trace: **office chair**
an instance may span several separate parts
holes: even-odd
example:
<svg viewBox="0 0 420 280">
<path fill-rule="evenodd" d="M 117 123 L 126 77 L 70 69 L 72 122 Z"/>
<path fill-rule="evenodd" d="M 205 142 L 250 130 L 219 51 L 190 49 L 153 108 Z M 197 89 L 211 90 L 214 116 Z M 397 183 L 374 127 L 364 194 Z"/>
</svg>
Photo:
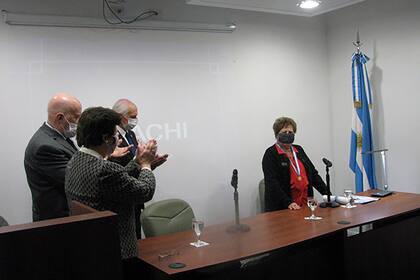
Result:
<svg viewBox="0 0 420 280">
<path fill-rule="evenodd" d="M 8 226 L 9 225 L 7 221 L 1 216 L 0 217 L 0 227 L 3 226 Z"/>
<path fill-rule="evenodd" d="M 259 194 L 260 208 L 260 212 L 263 213 L 265 212 L 265 182 L 263 178 L 259 183 Z"/>
<path fill-rule="evenodd" d="M 162 235 L 177 232 L 188 230 L 192 229 L 192 219 L 194 218 L 194 214 L 192 208 L 186 201 L 179 199 L 169 199 L 155 202 L 145 207 L 140 216 L 142 226 L 145 237 L 149 237 Z"/>
</svg>

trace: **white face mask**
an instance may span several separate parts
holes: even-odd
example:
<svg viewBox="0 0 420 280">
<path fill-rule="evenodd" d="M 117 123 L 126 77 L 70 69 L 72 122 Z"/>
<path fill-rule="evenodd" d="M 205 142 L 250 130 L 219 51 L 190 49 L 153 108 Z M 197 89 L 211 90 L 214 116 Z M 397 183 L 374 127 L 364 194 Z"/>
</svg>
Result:
<svg viewBox="0 0 420 280">
<path fill-rule="evenodd" d="M 68 121 L 66 117 L 64 117 L 64 118 L 68 124 L 68 128 L 64 130 L 64 136 L 68 138 L 71 138 L 75 136 L 77 131 L 77 125 L 76 123 L 72 123 Z"/>
<path fill-rule="evenodd" d="M 127 118 L 128 121 L 127 126 L 129 129 L 133 129 L 138 123 L 138 119 L 136 118 Z"/>
</svg>

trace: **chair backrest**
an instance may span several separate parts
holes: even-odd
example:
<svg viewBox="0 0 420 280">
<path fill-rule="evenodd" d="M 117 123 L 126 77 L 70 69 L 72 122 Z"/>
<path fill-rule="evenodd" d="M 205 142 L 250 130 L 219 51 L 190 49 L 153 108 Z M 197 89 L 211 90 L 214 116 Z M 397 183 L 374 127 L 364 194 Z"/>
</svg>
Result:
<svg viewBox="0 0 420 280">
<path fill-rule="evenodd" d="M 140 216 L 142 226 L 145 237 L 157 236 L 191 229 L 192 223 L 192 219 L 194 218 L 194 214 L 192 208 L 186 201 L 179 199 L 169 199 L 155 202 L 145 207 Z"/>
<path fill-rule="evenodd" d="M 261 213 L 264 213 L 265 211 L 265 182 L 263 178 L 259 183 L 259 193 L 260 209 Z"/>
<path fill-rule="evenodd" d="M 0 227 L 3 226 L 8 226 L 8 222 L 1 216 L 0 217 Z"/>
</svg>

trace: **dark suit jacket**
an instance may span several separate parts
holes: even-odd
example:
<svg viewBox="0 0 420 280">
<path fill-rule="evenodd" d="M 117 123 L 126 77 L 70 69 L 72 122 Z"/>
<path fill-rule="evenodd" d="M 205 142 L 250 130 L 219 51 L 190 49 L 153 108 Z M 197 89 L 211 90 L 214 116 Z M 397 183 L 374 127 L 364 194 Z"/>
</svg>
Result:
<svg viewBox="0 0 420 280">
<path fill-rule="evenodd" d="M 33 221 L 69 216 L 69 210 L 64 188 L 64 181 L 66 165 L 76 151 L 77 148 L 66 141 L 59 133 L 52 129 L 44 123 L 31 138 L 25 150 L 24 165 L 28 183 L 32 194 L 32 199 Z"/>
<path fill-rule="evenodd" d="M 122 157 L 118 158 L 110 158 L 110 160 L 119 164 L 123 166 L 126 166 L 135 156 L 135 149 L 132 149 L 128 154 Z M 135 133 L 131 130 L 126 131 L 126 133 L 130 136 L 133 141 L 134 148 L 135 146 L 136 148 L 138 144 L 137 139 Z M 122 135 L 120 134 L 119 133 L 119 137 L 122 141 L 119 147 L 126 147 L 129 145 Z"/>
<path fill-rule="evenodd" d="M 265 188 L 265 205 L 266 211 L 273 211 L 283 209 L 287 209 L 292 202 L 290 179 L 290 162 L 286 155 L 278 153 L 275 144 L 266 150 L 262 162 L 262 166 L 264 174 Z M 322 195 L 327 194 L 327 187 L 301 146 L 297 145 L 293 145 L 297 150 L 296 156 L 303 164 L 309 181 L 308 190 L 308 196 L 313 196 L 313 187 L 315 187 Z"/>
<path fill-rule="evenodd" d="M 131 161 L 124 167 L 118 164 L 78 151 L 69 162 L 66 174 L 65 187 L 69 199 L 78 201 L 100 211 L 109 210 L 118 214 L 118 225 L 120 238 L 122 257 L 123 259 L 137 257 L 137 239 L 135 235 L 134 205 L 143 203 L 151 199 L 154 193 L 155 187 L 155 178 L 152 172 L 148 170 L 139 171 L 139 166 L 135 161 Z"/>
</svg>

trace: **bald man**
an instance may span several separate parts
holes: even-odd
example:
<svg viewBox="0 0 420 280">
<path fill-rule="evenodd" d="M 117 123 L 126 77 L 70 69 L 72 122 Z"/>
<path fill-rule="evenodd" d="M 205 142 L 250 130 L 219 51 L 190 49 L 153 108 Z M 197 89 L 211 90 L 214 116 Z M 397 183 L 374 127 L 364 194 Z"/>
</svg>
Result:
<svg viewBox="0 0 420 280">
<path fill-rule="evenodd" d="M 30 140 L 25 150 L 24 165 L 28 183 L 30 189 L 32 194 L 32 203 L 33 221 L 37 221 L 68 216 L 69 210 L 64 188 L 64 184 L 65 170 L 68 162 L 78 149 L 70 138 L 76 135 L 77 124 L 82 111 L 82 107 L 80 101 L 75 97 L 65 93 L 59 93 L 52 97 L 48 104 L 48 119 L 35 133 Z"/>
</svg>

